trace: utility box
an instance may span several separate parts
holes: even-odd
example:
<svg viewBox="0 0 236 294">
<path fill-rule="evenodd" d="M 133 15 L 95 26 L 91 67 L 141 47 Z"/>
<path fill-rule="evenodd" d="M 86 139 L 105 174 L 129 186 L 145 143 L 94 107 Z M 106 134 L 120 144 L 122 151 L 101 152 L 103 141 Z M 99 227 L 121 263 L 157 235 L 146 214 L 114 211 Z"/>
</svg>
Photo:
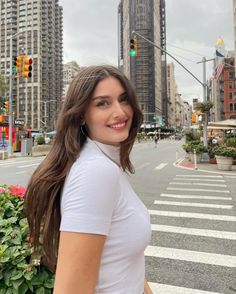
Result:
<svg viewBox="0 0 236 294">
<path fill-rule="evenodd" d="M 21 156 L 32 156 L 32 150 L 33 142 L 32 138 L 23 138 L 21 141 Z"/>
</svg>

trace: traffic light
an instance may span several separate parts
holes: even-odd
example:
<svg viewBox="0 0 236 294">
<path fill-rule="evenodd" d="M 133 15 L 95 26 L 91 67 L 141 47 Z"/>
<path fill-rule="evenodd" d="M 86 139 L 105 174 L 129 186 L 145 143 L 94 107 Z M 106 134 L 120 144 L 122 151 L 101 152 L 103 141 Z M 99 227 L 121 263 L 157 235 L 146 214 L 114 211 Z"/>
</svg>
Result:
<svg viewBox="0 0 236 294">
<path fill-rule="evenodd" d="M 10 102 L 6 101 L 4 102 L 4 106 L 6 113 L 8 113 L 9 107 L 9 103 Z"/>
<path fill-rule="evenodd" d="M 14 67 L 15 65 L 16 69 L 16 70 L 18 74 L 19 77 L 21 73 L 21 66 L 22 56 L 19 56 L 15 57 Z"/>
<path fill-rule="evenodd" d="M 192 115 L 191 119 L 192 123 L 196 123 L 197 118 L 196 114 L 192 114 Z"/>
<path fill-rule="evenodd" d="M 131 39 L 130 42 L 130 52 L 129 50 L 130 56 L 134 57 L 132 56 L 137 56 L 138 48 L 138 40 L 134 38 L 135 39 Z"/>
<path fill-rule="evenodd" d="M 28 78 L 32 77 L 32 67 L 33 59 L 25 55 L 24 57 L 23 55 L 23 60 L 22 75 L 23 78 Z"/>
</svg>

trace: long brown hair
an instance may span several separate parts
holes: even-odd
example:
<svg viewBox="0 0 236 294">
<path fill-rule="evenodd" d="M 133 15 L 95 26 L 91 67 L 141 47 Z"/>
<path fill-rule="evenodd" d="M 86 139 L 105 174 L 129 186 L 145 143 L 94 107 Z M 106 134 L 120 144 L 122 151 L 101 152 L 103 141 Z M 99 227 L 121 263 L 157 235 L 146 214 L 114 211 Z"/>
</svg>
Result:
<svg viewBox="0 0 236 294">
<path fill-rule="evenodd" d="M 72 165 L 78 156 L 86 140 L 86 136 L 81 131 L 83 113 L 85 113 L 97 84 L 102 80 L 111 76 L 117 78 L 124 88 L 127 94 L 127 98 L 134 111 L 133 120 L 128 138 L 121 144 L 120 150 L 121 166 L 123 170 L 133 173 L 134 170 L 129 157 L 138 130 L 142 122 L 142 115 L 132 86 L 130 82 L 122 72 L 115 67 L 108 65 L 102 65 L 100 66 L 92 66 L 82 69 L 70 84 L 65 101 L 58 117 L 55 139 L 49 153 L 35 171 L 31 178 L 26 191 L 26 213 L 29 225 L 30 237 L 33 246 L 37 251 L 42 235 L 42 242 L 44 261 L 51 270 L 55 270 L 57 256 L 59 237 L 59 228 L 61 219 L 60 206 L 60 196 L 64 183 L 66 177 Z"/>
</svg>

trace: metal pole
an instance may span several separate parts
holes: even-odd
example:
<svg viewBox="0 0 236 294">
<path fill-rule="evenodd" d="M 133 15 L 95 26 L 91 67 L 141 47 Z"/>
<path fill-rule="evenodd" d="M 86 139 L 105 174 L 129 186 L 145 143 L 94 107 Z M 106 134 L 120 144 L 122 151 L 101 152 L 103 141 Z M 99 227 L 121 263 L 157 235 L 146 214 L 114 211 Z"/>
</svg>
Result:
<svg viewBox="0 0 236 294">
<path fill-rule="evenodd" d="M 46 105 L 47 101 L 43 101 L 44 105 L 44 116 L 45 126 L 46 124 Z"/>
<path fill-rule="evenodd" d="M 8 148 L 9 153 L 9 157 L 12 156 L 13 152 L 12 132 L 13 127 L 12 112 L 12 87 L 13 89 L 12 84 L 13 80 L 12 79 L 12 65 L 13 67 L 12 58 L 13 42 L 13 38 L 20 34 L 24 33 L 24 31 L 21 31 L 15 34 L 10 36 L 10 65 L 9 82 L 9 115 L 8 113 L 9 121 L 9 150 Z"/>
<path fill-rule="evenodd" d="M 10 67 L 9 84 L 9 107 L 8 111 L 9 111 L 8 115 L 9 119 L 9 153 L 9 157 L 11 157 L 13 153 L 12 142 L 12 131 L 13 127 L 12 114 L 12 49 L 13 45 L 12 43 L 14 35 L 12 36 L 10 36 Z"/>
<path fill-rule="evenodd" d="M 206 62 L 214 60 L 214 58 L 210 59 L 206 59 L 206 57 L 203 57 L 202 60 L 203 61 L 197 62 L 197 64 L 202 63 L 203 63 L 203 102 L 206 102 L 207 100 L 207 92 L 206 75 Z M 207 140 L 207 128 L 208 120 L 207 122 L 208 116 L 207 118 L 207 113 L 205 113 L 205 119 L 203 127 L 203 142 L 205 147 L 209 146 L 208 145 Z"/>
<path fill-rule="evenodd" d="M 203 102 L 206 102 L 207 101 L 206 92 L 206 57 L 203 57 L 202 61 L 203 63 L 203 85 L 204 83 L 203 90 Z M 207 145 L 207 112 L 205 112 L 205 118 L 203 128 L 203 142 L 205 147 L 207 147 L 208 143 Z"/>
</svg>

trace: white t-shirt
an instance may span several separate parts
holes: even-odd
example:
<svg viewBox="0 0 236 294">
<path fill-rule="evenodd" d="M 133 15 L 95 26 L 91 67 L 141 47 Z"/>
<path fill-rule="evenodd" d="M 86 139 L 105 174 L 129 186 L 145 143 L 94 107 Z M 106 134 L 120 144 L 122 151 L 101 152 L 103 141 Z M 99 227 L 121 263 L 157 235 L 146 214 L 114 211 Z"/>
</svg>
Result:
<svg viewBox="0 0 236 294">
<path fill-rule="evenodd" d="M 99 148 L 93 140 L 87 139 L 79 157 L 73 165 L 66 179 L 62 193 L 61 204 L 61 221 L 60 230 L 65 231 L 87 233 L 99 234 L 107 236 L 102 254 L 98 280 L 96 285 L 95 294 L 142 294 L 144 289 L 145 268 L 144 251 L 150 240 L 151 236 L 150 219 L 147 209 L 134 192 L 127 179 L 127 174 L 117 165 L 112 160 L 117 161 L 117 155 L 120 150 L 116 147 L 99 143 Z M 110 158 L 106 157 L 105 152 Z"/>
</svg>

